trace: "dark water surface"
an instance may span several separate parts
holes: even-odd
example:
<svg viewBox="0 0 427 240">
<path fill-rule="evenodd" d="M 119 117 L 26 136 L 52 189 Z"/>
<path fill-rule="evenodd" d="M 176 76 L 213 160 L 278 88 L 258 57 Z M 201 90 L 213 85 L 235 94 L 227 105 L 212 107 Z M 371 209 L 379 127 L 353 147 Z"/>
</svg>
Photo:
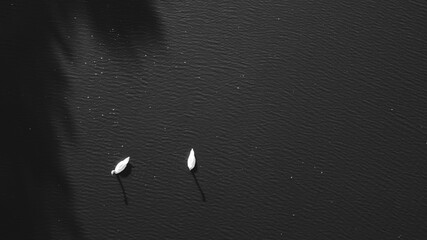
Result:
<svg viewBox="0 0 427 240">
<path fill-rule="evenodd" d="M 420 1 L 364 1 L 360 2 L 300 1 L 109 1 L 62 2 L 3 1 L 1 8 L 3 33 L 0 37 L 4 70 L 1 91 L 3 149 L 1 153 L 2 185 L 1 196 L 6 213 L 8 239 L 356 239 L 425 239 L 427 235 L 427 162 L 427 30 L 427 5 Z M 129 155 L 131 166 L 118 178 L 109 175 L 116 163 Z M 195 149 L 198 166 L 194 176 L 187 169 L 186 158 L 191 148 Z"/>
</svg>

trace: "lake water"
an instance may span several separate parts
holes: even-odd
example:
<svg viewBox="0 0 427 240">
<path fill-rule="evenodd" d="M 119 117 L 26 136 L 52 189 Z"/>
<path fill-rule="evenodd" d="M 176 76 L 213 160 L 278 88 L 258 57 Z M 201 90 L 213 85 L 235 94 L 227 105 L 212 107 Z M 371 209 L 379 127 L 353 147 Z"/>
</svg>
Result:
<svg viewBox="0 0 427 240">
<path fill-rule="evenodd" d="M 1 4 L 2 34 L 0 38 L 3 71 L 1 91 L 2 125 L 1 179 L 5 234 L 11 239 L 424 239 L 427 235 L 427 162 L 427 90 L 425 82 L 427 75 L 427 5 L 421 1 L 398 2 L 394 1 L 331 2 L 327 1 L 108 1 L 49 2 L 5 1 Z M 119 177 L 109 175 L 116 163 L 129 155 L 131 166 Z M 191 148 L 196 151 L 197 169 L 193 175 L 188 170 L 186 160 Z"/>
</svg>

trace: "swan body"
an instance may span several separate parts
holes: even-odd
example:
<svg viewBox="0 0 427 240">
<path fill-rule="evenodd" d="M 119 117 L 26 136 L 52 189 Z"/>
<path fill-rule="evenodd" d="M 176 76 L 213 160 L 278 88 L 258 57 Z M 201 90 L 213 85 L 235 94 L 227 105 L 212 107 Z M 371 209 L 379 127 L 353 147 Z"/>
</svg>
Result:
<svg viewBox="0 0 427 240">
<path fill-rule="evenodd" d="M 192 148 L 189 155 L 187 162 L 187 165 L 190 171 L 194 168 L 196 164 L 196 160 L 195 156 L 194 149 Z"/>
<path fill-rule="evenodd" d="M 118 163 L 115 168 L 115 169 L 111 171 L 111 175 L 118 174 L 123 171 L 126 167 L 130 159 L 130 157 L 128 157 Z"/>
</svg>

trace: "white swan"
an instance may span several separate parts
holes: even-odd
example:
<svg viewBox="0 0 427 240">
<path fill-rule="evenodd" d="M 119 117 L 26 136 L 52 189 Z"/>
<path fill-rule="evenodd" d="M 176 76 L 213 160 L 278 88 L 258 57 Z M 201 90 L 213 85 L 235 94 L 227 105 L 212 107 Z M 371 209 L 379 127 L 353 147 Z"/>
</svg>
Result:
<svg viewBox="0 0 427 240">
<path fill-rule="evenodd" d="M 192 148 L 189 155 L 187 162 L 187 165 L 190 171 L 195 167 L 196 161 L 196 160 L 193 148 Z"/>
<path fill-rule="evenodd" d="M 115 168 L 115 169 L 111 171 L 111 175 L 118 174 L 123 171 L 126 167 L 130 159 L 130 157 L 128 157 L 118 163 Z"/>
</svg>

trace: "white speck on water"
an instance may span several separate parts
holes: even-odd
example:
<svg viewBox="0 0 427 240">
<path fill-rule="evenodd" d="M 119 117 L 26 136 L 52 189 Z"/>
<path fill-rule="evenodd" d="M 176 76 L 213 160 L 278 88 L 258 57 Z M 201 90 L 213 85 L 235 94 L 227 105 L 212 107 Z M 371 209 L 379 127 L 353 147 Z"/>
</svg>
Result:
<svg viewBox="0 0 427 240">
<path fill-rule="evenodd" d="M 238 86 L 235 88 L 240 89 L 240 87 Z"/>
<path fill-rule="evenodd" d="M 292 179 L 293 179 L 293 176 L 289 177 Z"/>
<path fill-rule="evenodd" d="M 320 171 L 321 174 L 323 174 L 323 171 Z"/>
<path fill-rule="evenodd" d="M 292 214 L 292 216 L 295 216 L 295 214 Z"/>
</svg>

